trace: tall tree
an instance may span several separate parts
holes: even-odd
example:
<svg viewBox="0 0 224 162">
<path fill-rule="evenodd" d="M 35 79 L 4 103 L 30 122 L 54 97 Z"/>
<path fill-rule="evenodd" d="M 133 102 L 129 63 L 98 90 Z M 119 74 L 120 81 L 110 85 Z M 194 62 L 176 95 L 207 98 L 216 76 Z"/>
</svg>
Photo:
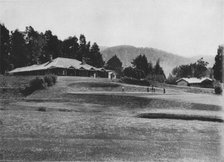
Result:
<svg viewBox="0 0 224 162">
<path fill-rule="evenodd" d="M 215 57 L 215 63 L 213 67 L 214 73 L 214 78 L 219 81 L 222 82 L 223 82 L 224 76 L 223 78 L 224 64 L 224 60 L 223 62 L 224 58 L 224 46 L 219 46 L 217 51 L 217 55 Z"/>
<path fill-rule="evenodd" d="M 39 63 L 39 57 L 41 57 L 42 52 L 46 42 L 44 36 L 40 34 L 36 31 L 32 28 L 34 27 L 28 26 L 30 27 L 26 27 L 25 35 L 25 39 L 27 47 L 28 52 L 30 57 L 30 62 L 28 63 L 33 64 Z"/>
<path fill-rule="evenodd" d="M 177 67 L 174 68 L 172 72 L 173 75 L 178 78 L 187 77 L 195 77 L 200 78 L 206 76 L 207 70 L 208 70 L 207 68 L 208 62 L 204 61 L 202 57 L 201 59 L 197 60 L 197 62 L 185 65 L 181 65 Z"/>
<path fill-rule="evenodd" d="M 77 60 L 82 61 L 83 61 L 83 57 L 87 55 L 86 53 L 90 51 L 87 51 L 86 40 L 86 38 L 82 33 L 79 38 L 79 49 L 78 54 L 76 58 Z"/>
<path fill-rule="evenodd" d="M 150 73 L 147 77 L 147 79 L 152 80 L 159 82 L 164 82 L 166 78 L 163 70 L 161 66 L 160 65 L 160 60 L 158 59 L 152 71 L 152 73 Z"/>
<path fill-rule="evenodd" d="M 57 37 L 57 36 L 51 34 L 53 33 L 49 30 L 47 30 L 44 35 L 46 43 L 44 47 L 43 48 L 43 53 L 41 57 L 40 58 L 41 62 L 44 62 L 49 61 L 50 57 L 52 56 L 54 58 L 62 56 L 61 45 L 62 45 L 62 41 L 60 41 Z"/>
<path fill-rule="evenodd" d="M 132 63 L 136 69 L 142 70 L 145 74 L 146 76 L 148 73 L 148 61 L 145 55 L 140 55 L 136 57 L 132 62 Z"/>
<path fill-rule="evenodd" d="M 13 31 L 15 32 L 12 32 L 10 40 L 11 50 L 11 56 L 10 56 L 12 60 L 12 65 L 13 63 L 14 67 L 20 67 L 27 66 L 30 61 L 30 56 L 29 56 L 23 33 L 17 30 Z"/>
<path fill-rule="evenodd" d="M 194 74 L 193 72 L 193 77 L 201 78 L 202 77 L 206 76 L 206 73 L 208 69 L 207 68 L 208 62 L 204 61 L 202 57 L 201 59 L 197 60 L 197 62 L 192 65 L 191 65 L 194 70 L 193 69 Z"/>
<path fill-rule="evenodd" d="M 97 43 L 93 43 L 92 47 L 91 45 L 90 53 L 91 57 L 90 55 L 90 59 L 88 63 L 93 66 L 98 68 L 103 66 L 104 65 L 104 61 L 100 52 L 99 45 L 98 47 Z"/>
<path fill-rule="evenodd" d="M 121 73 L 122 69 L 122 63 L 119 58 L 115 55 L 113 57 L 108 60 L 105 67 L 107 68 L 105 69 L 113 70 L 119 74 Z"/>
<path fill-rule="evenodd" d="M 127 77 L 135 78 L 136 79 L 140 79 L 145 78 L 145 73 L 141 70 L 136 68 L 130 67 L 126 67 L 123 71 L 123 75 Z"/>
<path fill-rule="evenodd" d="M 69 37 L 69 38 L 64 40 L 62 43 L 62 49 L 63 57 L 69 58 L 73 58 L 73 59 L 77 57 L 79 48 L 78 39 L 76 36 L 72 36 L 74 37 Z"/>
<path fill-rule="evenodd" d="M 151 61 L 150 63 L 149 61 L 148 66 L 148 74 L 153 74 L 154 72 L 153 66 Z"/>
<path fill-rule="evenodd" d="M 9 49 L 10 51 L 9 36 L 9 30 L 2 24 L 0 24 L 0 74 L 4 74 L 7 70 L 9 70 L 10 66 L 10 62 L 9 58 L 10 56 Z"/>
<path fill-rule="evenodd" d="M 157 75 L 164 75 L 164 72 L 161 66 L 160 65 L 160 60 L 158 59 L 154 68 L 154 73 Z"/>
</svg>

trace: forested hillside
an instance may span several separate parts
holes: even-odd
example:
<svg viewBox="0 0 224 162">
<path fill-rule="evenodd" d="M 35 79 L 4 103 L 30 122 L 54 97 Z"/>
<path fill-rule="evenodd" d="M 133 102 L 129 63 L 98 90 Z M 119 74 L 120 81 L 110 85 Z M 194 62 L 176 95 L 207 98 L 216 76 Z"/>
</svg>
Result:
<svg viewBox="0 0 224 162">
<path fill-rule="evenodd" d="M 163 68 L 166 75 L 167 75 L 171 72 L 173 68 L 179 65 L 191 63 L 195 62 L 203 56 L 194 57 L 190 58 L 180 56 L 170 53 L 160 50 L 152 48 L 139 48 L 132 46 L 124 45 L 120 45 L 122 46 L 117 46 L 105 48 L 101 51 L 105 60 L 106 61 L 116 54 L 123 64 L 123 67 L 130 66 L 134 58 L 141 54 L 143 54 L 147 57 L 148 61 L 155 65 L 157 60 L 160 59 L 160 63 Z M 205 61 L 209 62 L 208 66 L 212 67 L 214 62 L 214 57 L 204 57 Z"/>
</svg>

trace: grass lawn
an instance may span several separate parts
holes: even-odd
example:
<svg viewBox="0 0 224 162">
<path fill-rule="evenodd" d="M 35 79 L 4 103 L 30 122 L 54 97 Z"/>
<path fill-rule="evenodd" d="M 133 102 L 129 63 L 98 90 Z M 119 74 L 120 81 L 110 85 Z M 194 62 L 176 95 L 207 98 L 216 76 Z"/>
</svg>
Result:
<svg viewBox="0 0 224 162">
<path fill-rule="evenodd" d="M 37 91 L 27 97 L 17 99 L 13 98 L 1 100 L 0 105 L 0 160 L 41 161 L 104 161 L 115 161 L 119 160 L 134 161 L 199 161 L 207 162 L 214 161 L 222 161 L 224 153 L 224 131 L 222 122 L 214 122 L 209 120 L 200 120 L 200 116 L 204 119 L 207 117 L 221 119 L 222 117 L 223 109 L 221 105 L 188 100 L 179 100 L 183 97 L 187 95 L 179 90 L 168 90 L 167 94 L 163 95 L 161 89 L 157 89 L 156 93 L 146 93 L 146 87 L 122 84 L 106 79 L 100 79 L 76 77 L 59 77 L 56 85 L 43 90 Z M 166 115 L 175 114 L 175 117 L 157 118 L 144 118 L 140 115 L 158 114 L 165 114 Z M 183 115 L 188 118 L 193 116 L 198 118 L 191 120 L 184 120 Z M 200 94 L 195 94 L 194 98 L 200 98 Z M 125 93 L 121 92 L 122 85 L 125 89 Z M 24 84 L 28 78 L 22 79 Z"/>
<path fill-rule="evenodd" d="M 16 88 L 23 87 L 27 85 L 28 85 L 30 80 L 35 78 L 37 76 L 4 76 L 0 75 L 0 87 L 9 87 Z"/>
</svg>

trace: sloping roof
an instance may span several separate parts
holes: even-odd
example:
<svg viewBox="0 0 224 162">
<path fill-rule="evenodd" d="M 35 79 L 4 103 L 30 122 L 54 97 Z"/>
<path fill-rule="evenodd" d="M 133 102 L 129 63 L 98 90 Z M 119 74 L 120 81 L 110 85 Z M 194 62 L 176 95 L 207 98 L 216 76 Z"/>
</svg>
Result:
<svg viewBox="0 0 224 162">
<path fill-rule="evenodd" d="M 176 81 L 177 82 L 181 81 L 182 80 L 183 80 L 190 84 L 194 84 L 201 83 L 206 80 L 212 81 L 212 79 L 210 78 L 204 77 L 206 78 L 181 78 Z"/>
<path fill-rule="evenodd" d="M 79 69 L 92 70 L 101 71 L 104 69 L 102 68 L 96 68 L 90 65 L 86 64 L 82 64 L 82 62 L 75 59 L 63 58 L 59 57 L 57 58 L 56 58 L 51 61 L 49 61 L 45 63 L 38 65 L 33 65 L 25 67 L 17 68 L 9 72 L 10 73 L 14 73 L 30 71 L 44 70 L 48 69 L 57 68 L 64 68 L 68 69 L 70 68 Z"/>
</svg>

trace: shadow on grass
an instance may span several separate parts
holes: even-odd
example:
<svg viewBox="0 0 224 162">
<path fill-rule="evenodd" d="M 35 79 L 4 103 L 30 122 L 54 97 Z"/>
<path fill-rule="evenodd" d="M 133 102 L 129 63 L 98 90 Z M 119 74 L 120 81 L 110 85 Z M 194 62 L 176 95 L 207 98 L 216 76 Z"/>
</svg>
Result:
<svg viewBox="0 0 224 162">
<path fill-rule="evenodd" d="M 96 82 L 83 82 L 79 83 L 75 83 L 69 84 L 70 87 L 74 87 L 72 86 L 79 87 L 87 87 L 102 88 L 115 88 L 120 86 L 119 84 L 113 83 Z"/>
<path fill-rule="evenodd" d="M 72 110 L 68 109 L 63 108 L 65 109 L 62 108 L 60 109 L 58 109 L 58 111 L 63 112 L 72 112 Z"/>
<path fill-rule="evenodd" d="M 73 102 L 86 103 L 99 104 L 106 107 L 109 106 L 114 106 L 123 108 L 127 109 L 146 108 L 164 108 L 171 109 L 176 108 L 183 109 L 200 110 L 219 111 L 223 109 L 219 106 L 213 105 L 200 104 L 196 103 L 188 103 L 184 102 L 167 100 L 161 99 L 137 97 L 135 96 L 120 95 L 116 95 L 92 94 L 66 94 L 62 97 L 68 100 L 69 99 Z"/>
<path fill-rule="evenodd" d="M 224 120 L 218 117 L 214 116 L 208 116 L 192 115 L 177 114 L 173 114 L 159 113 L 142 113 L 144 114 L 140 114 L 136 116 L 140 118 L 157 119 L 167 119 L 184 120 L 196 120 L 201 121 L 218 122 L 224 122 Z"/>
</svg>

